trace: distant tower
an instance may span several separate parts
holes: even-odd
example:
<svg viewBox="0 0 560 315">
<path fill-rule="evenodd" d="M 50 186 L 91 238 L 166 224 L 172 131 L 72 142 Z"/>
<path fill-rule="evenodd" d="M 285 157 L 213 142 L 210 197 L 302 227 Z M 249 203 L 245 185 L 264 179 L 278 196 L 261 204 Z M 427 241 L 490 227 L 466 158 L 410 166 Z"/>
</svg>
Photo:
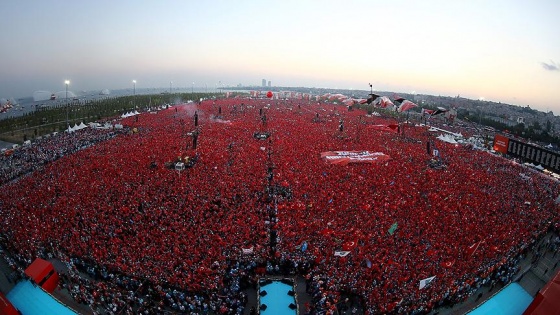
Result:
<svg viewBox="0 0 560 315">
<path fill-rule="evenodd" d="M 262 79 L 262 87 L 266 87 L 266 83 L 267 83 L 266 79 Z"/>
<path fill-rule="evenodd" d="M 268 81 L 268 87 L 271 87 L 271 81 Z"/>
</svg>

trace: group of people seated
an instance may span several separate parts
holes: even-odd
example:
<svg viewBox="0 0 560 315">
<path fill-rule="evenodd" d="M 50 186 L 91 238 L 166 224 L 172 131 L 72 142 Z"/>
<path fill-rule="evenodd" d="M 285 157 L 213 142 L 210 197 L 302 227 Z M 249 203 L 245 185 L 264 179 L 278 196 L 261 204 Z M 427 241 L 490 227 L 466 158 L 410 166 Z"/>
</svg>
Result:
<svg viewBox="0 0 560 315">
<path fill-rule="evenodd" d="M 446 299 L 456 301 L 486 279 L 513 272 L 516 259 L 550 229 L 558 229 L 558 206 L 554 202 L 560 191 L 559 183 L 507 160 L 471 148 L 438 142 L 425 126 L 403 125 L 398 133 L 366 128 L 368 124 L 395 124 L 395 118 L 370 117 L 360 110 L 347 111 L 344 107 L 305 101 L 227 99 L 181 105 L 156 113 L 122 119 L 125 130 L 137 129 L 136 133 L 88 130 L 52 137 L 15 151 L 2 166 L 0 186 L 0 231 L 6 246 L 22 264 L 49 254 L 67 263 L 70 273 L 63 279 L 78 301 L 115 313 L 132 313 L 164 308 L 187 312 L 242 314 L 247 298 L 243 289 L 256 284 L 259 276 L 285 269 L 305 276 L 315 302 L 308 312 L 332 314 L 346 295 L 358 296 L 367 314 L 427 312 Z M 322 151 L 370 151 L 390 156 L 390 160 L 371 160 L 366 163 L 330 164 L 321 159 Z M 179 156 L 197 157 L 196 164 L 180 172 L 164 167 Z M 427 141 L 435 143 L 444 168 L 429 167 L 434 156 L 425 151 Z M 196 130 L 199 144 L 194 146 L 187 130 Z M 419 280 L 436 276 L 426 287 L 419 289 Z M 269 135 L 266 139 L 255 139 L 256 133 Z M 92 279 L 79 276 L 88 272 Z M 211 119 L 219 113 L 224 119 Z"/>
</svg>

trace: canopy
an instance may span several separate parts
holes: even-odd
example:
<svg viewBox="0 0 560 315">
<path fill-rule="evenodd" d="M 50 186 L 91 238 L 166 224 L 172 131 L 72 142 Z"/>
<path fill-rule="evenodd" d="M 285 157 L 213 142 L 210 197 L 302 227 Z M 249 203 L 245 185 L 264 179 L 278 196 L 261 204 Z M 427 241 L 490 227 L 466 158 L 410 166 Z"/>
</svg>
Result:
<svg viewBox="0 0 560 315">
<path fill-rule="evenodd" d="M 453 144 L 457 144 L 458 143 L 452 135 L 446 134 L 445 135 L 441 134 L 441 135 L 437 137 L 437 139 L 445 142 Z"/>
<path fill-rule="evenodd" d="M 522 315 L 558 314 L 557 313 L 560 309 L 560 270 L 552 280 L 543 287 L 537 294 L 535 298 Z"/>
<path fill-rule="evenodd" d="M 55 93 L 56 99 L 65 99 L 66 97 L 66 92 L 64 89 L 63 91 L 59 91 Z M 70 91 L 68 91 L 67 97 L 70 98 L 75 98 L 76 96 L 77 95 Z"/>
</svg>

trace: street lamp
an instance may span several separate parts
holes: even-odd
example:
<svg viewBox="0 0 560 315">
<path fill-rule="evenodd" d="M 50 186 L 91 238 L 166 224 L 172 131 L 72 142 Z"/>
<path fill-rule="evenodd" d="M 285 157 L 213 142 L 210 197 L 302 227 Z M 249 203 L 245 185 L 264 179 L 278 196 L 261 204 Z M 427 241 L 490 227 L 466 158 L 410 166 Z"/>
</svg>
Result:
<svg viewBox="0 0 560 315">
<path fill-rule="evenodd" d="M 194 92 L 194 84 L 196 83 L 192 82 L 191 94 L 195 93 Z"/>
<path fill-rule="evenodd" d="M 136 80 L 132 80 L 133 86 L 133 108 L 137 108 L 135 106 L 135 94 Z"/>
<path fill-rule="evenodd" d="M 172 90 L 172 81 L 170 81 L 170 89 L 169 93 L 171 94 Z"/>
<path fill-rule="evenodd" d="M 67 130 L 71 129 L 70 128 L 69 123 L 69 112 L 68 95 L 68 87 L 70 83 L 70 81 L 69 80 L 65 80 L 64 83 L 65 83 L 66 91 L 65 97 L 66 107 L 66 116 Z"/>
</svg>

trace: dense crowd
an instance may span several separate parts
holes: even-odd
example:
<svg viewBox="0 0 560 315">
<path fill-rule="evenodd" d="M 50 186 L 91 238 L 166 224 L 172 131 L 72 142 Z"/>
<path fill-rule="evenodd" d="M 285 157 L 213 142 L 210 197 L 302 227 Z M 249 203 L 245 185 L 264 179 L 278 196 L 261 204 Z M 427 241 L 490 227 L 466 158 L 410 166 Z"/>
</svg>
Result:
<svg viewBox="0 0 560 315">
<path fill-rule="evenodd" d="M 14 179 L 34 171 L 46 164 L 54 161 L 62 157 L 76 152 L 111 138 L 115 136 L 119 132 L 112 129 L 97 129 L 89 128 L 80 132 L 64 133 L 56 134 L 52 137 L 45 137 L 34 141 L 33 145 L 25 145 L 16 149 L 9 149 L 0 154 L 0 186 Z"/>
<path fill-rule="evenodd" d="M 49 254 L 64 260 L 73 271 L 64 281 L 77 300 L 112 314 L 125 309 L 127 313 L 161 309 L 186 312 L 242 314 L 247 299 L 242 289 L 255 284 L 258 274 L 286 272 L 304 274 L 315 302 L 308 312 L 331 314 L 341 302 L 341 295 L 359 296 L 368 313 L 424 313 L 445 300 L 457 301 L 477 286 L 496 277 L 507 281 L 519 256 L 550 228 L 558 228 L 558 206 L 553 201 L 560 191 L 559 183 L 507 160 L 471 148 L 439 142 L 427 127 L 402 124 L 398 133 L 367 128 L 371 125 L 399 123 L 399 118 L 367 116 L 361 110 L 349 111 L 342 107 L 298 101 L 229 99 L 185 105 L 123 119 L 127 132 L 120 134 L 91 130 L 51 138 L 16 151 L 2 162 L 0 198 L 0 231 L 19 260 L 28 261 Z M 389 155 L 392 160 L 372 163 L 328 164 L 319 157 L 323 151 L 377 151 Z M 196 160 L 185 170 L 174 170 L 172 162 Z M 419 280 L 437 276 L 426 288 L 418 289 Z M 426 143 L 440 152 L 436 158 L 426 150 Z M 91 280 L 78 276 L 80 272 L 90 274 Z M 33 170 L 33 175 L 11 180 Z M 434 158 L 440 167 L 432 168 Z"/>
</svg>

